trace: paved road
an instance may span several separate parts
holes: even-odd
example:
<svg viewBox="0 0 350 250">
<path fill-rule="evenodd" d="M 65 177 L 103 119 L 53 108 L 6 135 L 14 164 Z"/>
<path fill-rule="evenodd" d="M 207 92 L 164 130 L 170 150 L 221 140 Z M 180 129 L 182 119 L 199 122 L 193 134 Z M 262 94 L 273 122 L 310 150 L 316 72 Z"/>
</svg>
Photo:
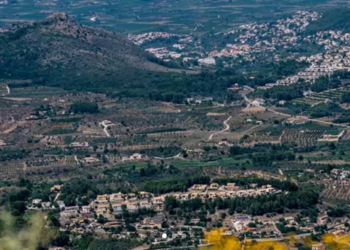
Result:
<svg viewBox="0 0 350 250">
<path fill-rule="evenodd" d="M 225 128 L 223 130 L 219 131 L 218 131 L 214 133 L 209 136 L 208 141 L 211 141 L 215 135 L 225 132 L 230 130 L 230 125 L 228 123 L 232 117 L 231 115 L 228 119 L 223 122 L 223 124 Z"/>
</svg>

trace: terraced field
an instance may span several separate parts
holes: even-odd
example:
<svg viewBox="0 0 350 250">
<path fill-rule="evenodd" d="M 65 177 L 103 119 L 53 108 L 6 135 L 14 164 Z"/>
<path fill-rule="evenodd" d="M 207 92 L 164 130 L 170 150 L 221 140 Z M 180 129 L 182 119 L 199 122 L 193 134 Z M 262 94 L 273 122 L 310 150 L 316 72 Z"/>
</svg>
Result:
<svg viewBox="0 0 350 250">
<path fill-rule="evenodd" d="M 350 199 L 350 181 L 348 180 L 337 180 L 335 181 L 329 181 L 325 183 L 325 187 L 322 193 L 322 196 L 332 199 L 336 199 L 340 200 L 349 201 Z"/>
<path fill-rule="evenodd" d="M 244 141 L 247 143 L 279 143 L 280 141 L 280 135 L 271 135 L 271 133 L 255 133 L 251 135 L 247 138 L 248 139 Z"/>
<path fill-rule="evenodd" d="M 24 174 L 24 166 L 22 162 L 16 161 L 11 161 L 13 162 L 9 162 L 1 163 L 0 167 L 1 177 L 2 180 L 10 179 L 14 178 L 18 178 Z"/>
<path fill-rule="evenodd" d="M 65 169 L 73 168 L 78 165 L 75 159 L 75 156 L 67 156 L 64 158 L 60 159 L 54 158 L 56 159 L 42 159 L 33 161 L 29 161 L 24 164 L 24 168 L 26 173 L 35 173 L 53 171 L 59 171 Z"/>
<path fill-rule="evenodd" d="M 346 86 L 341 88 L 335 89 L 330 90 L 314 94 L 311 96 L 303 98 L 296 99 L 292 102 L 303 104 L 308 104 L 312 106 L 313 106 L 326 101 L 326 100 L 330 100 L 334 102 L 338 102 L 340 101 L 343 94 L 350 91 L 350 86 Z"/>
<path fill-rule="evenodd" d="M 8 94 L 8 89 L 6 84 L 0 84 L 0 96 L 4 96 Z"/>
<path fill-rule="evenodd" d="M 317 141 L 325 131 L 326 130 L 285 130 L 282 135 L 281 139 L 282 143 L 295 143 L 298 145 L 302 147 L 309 146 L 313 146 L 317 144 Z"/>
</svg>

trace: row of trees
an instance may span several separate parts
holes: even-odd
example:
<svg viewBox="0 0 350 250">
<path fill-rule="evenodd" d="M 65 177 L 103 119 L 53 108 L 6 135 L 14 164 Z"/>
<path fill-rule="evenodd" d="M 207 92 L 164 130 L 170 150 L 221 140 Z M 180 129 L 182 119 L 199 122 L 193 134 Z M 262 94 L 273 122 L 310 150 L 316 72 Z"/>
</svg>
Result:
<svg viewBox="0 0 350 250">
<path fill-rule="evenodd" d="M 161 194 L 180 191 L 187 191 L 188 188 L 195 184 L 209 184 L 210 182 L 210 177 L 206 176 L 197 176 L 197 177 L 178 179 L 151 181 L 145 182 L 140 185 L 140 189 L 149 192 L 156 194 Z"/>
<path fill-rule="evenodd" d="M 333 76 L 329 77 L 321 77 L 317 79 L 314 84 L 307 83 L 303 80 L 299 80 L 298 83 L 287 86 L 276 86 L 272 88 L 262 91 L 258 91 L 256 95 L 261 95 L 265 98 L 270 98 L 278 100 L 285 100 L 287 101 L 303 97 L 304 91 L 310 90 L 314 92 L 319 93 L 327 90 L 341 87 L 342 83 L 340 77 L 348 77 L 350 76 L 340 73 L 336 72 Z M 346 99 L 346 96 L 343 98 Z"/>
<path fill-rule="evenodd" d="M 16 150 L 7 150 L 9 149 L 1 150 L 0 148 L 0 162 L 3 161 L 7 161 L 11 160 L 22 159 L 26 157 L 30 154 L 30 151 L 28 150 L 22 149 L 21 151 L 20 149 Z"/>
<path fill-rule="evenodd" d="M 282 181 L 274 179 L 269 180 L 253 176 L 251 177 L 243 177 L 245 178 L 239 177 L 229 177 L 217 179 L 215 179 L 211 182 L 217 183 L 220 185 L 225 185 L 228 183 L 236 183 L 236 185 L 241 186 L 247 186 L 251 184 L 257 184 L 260 188 L 263 184 L 264 185 L 270 184 L 271 185 L 275 188 L 287 191 L 297 191 L 299 187 L 295 184 L 289 181 Z"/>
<path fill-rule="evenodd" d="M 70 107 L 70 111 L 76 113 L 91 113 L 89 114 L 97 113 L 98 111 L 98 107 L 97 103 L 89 102 L 74 102 Z"/>
<path fill-rule="evenodd" d="M 186 213 L 196 212 L 200 210 L 208 211 L 213 214 L 217 210 L 222 210 L 229 209 L 229 214 L 238 213 L 245 213 L 253 215 L 262 215 L 268 213 L 282 213 L 287 210 L 296 209 L 309 209 L 314 207 L 318 202 L 319 196 L 318 192 L 311 190 L 299 190 L 288 194 L 274 195 L 269 195 L 253 197 L 240 197 L 225 199 L 217 198 L 210 200 L 203 201 L 199 198 L 186 201 L 180 201 L 171 196 L 166 198 L 165 203 L 165 210 L 171 214 L 177 213 L 177 210 L 181 210 L 181 213 L 185 212 Z"/>
<path fill-rule="evenodd" d="M 285 145 L 264 145 L 263 146 L 259 145 L 255 145 L 254 147 L 250 148 L 246 148 L 235 146 L 230 147 L 229 152 L 231 156 L 240 159 L 246 158 L 252 160 L 254 165 L 259 165 L 264 164 L 268 166 L 275 161 L 294 161 L 296 158 L 295 154 Z"/>
</svg>

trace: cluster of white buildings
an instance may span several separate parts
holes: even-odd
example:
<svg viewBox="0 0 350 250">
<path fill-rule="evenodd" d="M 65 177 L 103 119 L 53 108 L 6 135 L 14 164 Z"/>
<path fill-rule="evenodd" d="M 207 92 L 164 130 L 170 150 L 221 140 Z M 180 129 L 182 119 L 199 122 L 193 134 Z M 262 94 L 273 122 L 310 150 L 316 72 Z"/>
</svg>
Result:
<svg viewBox="0 0 350 250">
<path fill-rule="evenodd" d="M 147 160 L 148 158 L 148 157 L 139 153 L 134 153 L 134 154 L 128 157 L 123 157 L 122 160 L 124 162 L 132 161 L 136 161 Z"/>
<path fill-rule="evenodd" d="M 184 62 L 193 61 L 197 61 L 199 66 L 215 66 L 217 63 L 217 58 L 224 57 L 238 58 L 240 60 L 248 62 L 258 60 L 259 56 L 268 53 L 277 53 L 274 57 L 276 61 L 281 60 L 277 52 L 284 49 L 291 49 L 300 48 L 302 44 L 316 45 L 324 48 L 326 52 L 308 56 L 295 57 L 298 54 L 291 54 L 290 58 L 310 63 L 309 67 L 303 71 L 295 75 L 277 81 L 275 85 L 286 85 L 295 83 L 302 79 L 308 82 L 312 82 L 321 76 L 326 76 L 331 75 L 334 71 L 342 69 L 350 70 L 350 47 L 345 46 L 350 40 L 350 34 L 339 31 L 324 31 L 311 35 L 307 35 L 303 33 L 310 24 L 322 16 L 317 12 L 299 11 L 290 17 L 267 23 L 254 23 L 243 25 L 235 29 L 224 34 L 224 36 L 233 36 L 232 41 L 228 42 L 224 48 L 206 52 L 202 51 L 201 39 L 195 41 L 191 35 L 186 36 L 162 32 L 153 32 L 136 35 L 129 35 L 130 40 L 139 45 L 143 44 L 147 41 L 152 41 L 161 38 L 165 39 L 176 37 L 175 43 L 170 47 L 151 47 L 146 49 L 146 51 L 165 61 L 180 60 Z M 229 66 L 228 62 L 225 62 L 225 66 Z M 267 88 L 273 87 L 273 84 Z"/>
<path fill-rule="evenodd" d="M 61 211 L 60 216 L 65 218 L 76 217 L 80 215 L 89 216 L 93 216 L 94 212 L 98 216 L 102 215 L 106 218 L 114 219 L 113 215 L 122 213 L 124 211 L 135 212 L 139 209 L 152 209 L 156 211 L 163 211 L 165 200 L 167 196 L 172 196 L 181 201 L 185 201 L 197 198 L 200 198 L 201 200 L 212 199 L 219 197 L 223 199 L 239 197 L 251 197 L 263 195 L 276 194 L 283 192 L 274 188 L 270 185 L 264 185 L 260 188 L 255 184 L 251 184 L 249 189 L 243 189 L 234 183 L 229 183 L 226 185 L 220 185 L 216 183 L 213 183 L 209 185 L 204 185 L 198 184 L 194 185 L 186 192 L 178 192 L 157 196 L 151 193 L 147 192 L 130 193 L 126 194 L 119 192 L 119 193 L 99 195 L 88 206 L 66 206 L 64 202 L 60 200 L 55 201 L 55 205 L 53 202 L 44 202 L 40 199 L 34 199 L 29 209 L 42 209 L 47 210 L 54 209 L 58 207 Z M 57 185 L 50 190 L 53 192 L 58 192 L 62 186 Z"/>
<path fill-rule="evenodd" d="M 317 12 L 298 11 L 297 13 L 289 18 L 282 19 L 272 23 L 261 23 L 263 24 L 254 23 L 242 25 L 237 29 L 231 31 L 225 34 L 230 35 L 234 34 L 238 36 L 231 43 L 227 44 L 225 48 L 220 51 L 215 50 L 209 53 L 210 56 L 215 57 L 233 57 L 242 56 L 247 61 L 252 61 L 254 57 L 253 54 L 258 53 L 274 52 L 279 48 L 291 48 L 297 44 L 298 40 L 303 39 L 299 33 L 305 30 L 310 23 L 318 19 L 320 16 Z"/>
<path fill-rule="evenodd" d="M 185 37 L 175 34 L 164 32 L 148 32 L 150 33 L 146 33 L 135 35 L 129 34 L 128 38 L 133 42 L 138 45 L 142 45 L 144 43 L 148 41 L 152 41 L 161 38 L 180 37 L 187 39 L 189 38 Z"/>
<path fill-rule="evenodd" d="M 301 61 L 307 62 L 311 65 L 309 67 L 295 75 L 287 77 L 287 78 L 277 81 L 276 84 L 281 85 L 286 85 L 293 84 L 299 81 L 299 79 L 303 79 L 307 82 L 312 82 L 322 76 L 328 76 L 332 75 L 335 71 L 340 70 L 350 70 L 350 46 L 347 45 L 350 41 L 350 34 L 339 31 L 322 31 L 324 32 L 319 32 L 315 35 L 311 36 L 307 36 L 304 40 L 310 43 L 315 43 L 320 46 L 324 47 L 325 51 L 324 53 L 320 53 L 309 56 L 302 56 L 296 60 Z"/>
<path fill-rule="evenodd" d="M 157 208 L 158 203 L 160 202 L 162 207 L 164 200 L 159 201 L 151 194 L 147 192 L 141 192 L 137 194 L 131 193 L 127 194 L 119 193 L 112 194 L 98 195 L 96 199 L 90 204 L 90 209 L 95 212 L 98 216 L 102 215 L 106 217 L 110 214 L 115 214 L 122 213 L 124 208 L 130 212 L 134 212 L 140 209 L 144 208 L 148 209 L 153 208 Z"/>
<path fill-rule="evenodd" d="M 349 177 L 350 175 L 350 170 L 340 169 L 339 169 L 336 168 L 331 170 L 331 177 L 335 178 L 333 179 L 343 180 Z"/>
<path fill-rule="evenodd" d="M 261 195 L 276 194 L 281 193 L 281 190 L 277 190 L 270 185 L 265 185 L 258 189 L 256 184 L 252 184 L 250 189 L 242 189 L 234 183 L 229 183 L 226 185 L 220 185 L 216 183 L 212 183 L 211 185 L 201 185 L 197 184 L 192 186 L 187 192 L 183 192 L 171 193 L 159 196 L 147 192 L 131 193 L 126 194 L 120 193 L 100 195 L 90 204 L 90 211 L 94 211 L 98 215 L 108 216 L 110 214 L 116 214 L 121 213 L 124 209 L 133 212 L 143 208 L 149 209 L 153 209 L 156 211 L 162 211 L 166 196 L 172 196 L 181 201 L 185 201 L 197 198 L 204 200 L 209 199 L 213 199 L 219 197 L 225 199 L 225 198 L 244 197 L 252 197 Z"/>
<path fill-rule="evenodd" d="M 136 35 L 129 35 L 129 39 L 136 44 L 141 45 L 148 41 L 152 41 L 160 38 L 164 39 L 176 37 L 176 42 L 170 47 L 147 48 L 147 52 L 154 54 L 156 57 L 167 61 L 180 58 L 185 62 L 192 60 L 197 60 L 199 65 L 208 66 L 216 65 L 216 57 L 235 57 L 242 56 L 247 61 L 251 61 L 255 58 L 254 54 L 259 53 L 273 52 L 280 48 L 291 48 L 297 45 L 298 40 L 303 40 L 299 33 L 307 27 L 309 23 L 318 19 L 320 15 L 315 12 L 299 11 L 291 17 L 279 20 L 273 23 L 264 23 L 260 24 L 254 23 L 240 26 L 240 27 L 223 35 L 237 35 L 237 37 L 227 44 L 225 48 L 221 50 L 216 50 L 204 53 L 200 52 L 202 47 L 201 40 L 194 41 L 193 37 L 189 35 L 185 36 L 163 32 L 153 32 Z M 181 51 L 187 48 L 187 51 Z"/>
<path fill-rule="evenodd" d="M 169 51 L 168 48 L 164 47 L 159 47 L 161 48 L 151 48 L 144 50 L 147 52 L 152 54 L 156 57 L 160 59 L 165 59 L 165 62 L 167 58 L 177 59 L 181 57 L 182 55 L 183 54 L 172 51 Z"/>
</svg>

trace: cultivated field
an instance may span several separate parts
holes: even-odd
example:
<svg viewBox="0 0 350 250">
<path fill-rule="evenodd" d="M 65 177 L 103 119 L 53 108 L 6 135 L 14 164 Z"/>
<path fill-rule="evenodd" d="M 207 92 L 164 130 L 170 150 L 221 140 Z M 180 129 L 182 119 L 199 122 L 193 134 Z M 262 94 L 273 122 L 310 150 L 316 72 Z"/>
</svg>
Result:
<svg viewBox="0 0 350 250">
<path fill-rule="evenodd" d="M 14 3 L 10 1 L 6 4 L 3 4 L 0 10 L 0 24 L 4 26 L 15 22 L 26 21 L 32 21 L 42 19 L 49 14 L 55 12 L 66 12 L 75 17 L 82 23 L 124 33 L 140 33 L 152 31 L 163 31 L 175 33 L 188 33 L 193 32 L 202 33 L 212 31 L 216 32 L 223 31 L 244 23 L 249 23 L 253 21 L 265 21 L 277 18 L 288 13 L 298 10 L 301 6 L 305 10 L 311 10 L 315 11 L 318 7 L 322 9 L 322 5 L 326 2 L 332 2 L 327 0 L 320 0 L 316 3 L 313 1 L 297 2 L 290 0 L 283 2 L 274 0 L 269 2 L 262 3 L 251 0 L 237 0 L 233 1 L 221 0 L 217 1 L 183 0 L 147 1 L 139 0 L 117 1 L 110 2 L 103 0 L 93 2 L 81 1 L 68 2 L 64 5 L 54 1 L 36 2 L 25 0 Z"/>
</svg>

